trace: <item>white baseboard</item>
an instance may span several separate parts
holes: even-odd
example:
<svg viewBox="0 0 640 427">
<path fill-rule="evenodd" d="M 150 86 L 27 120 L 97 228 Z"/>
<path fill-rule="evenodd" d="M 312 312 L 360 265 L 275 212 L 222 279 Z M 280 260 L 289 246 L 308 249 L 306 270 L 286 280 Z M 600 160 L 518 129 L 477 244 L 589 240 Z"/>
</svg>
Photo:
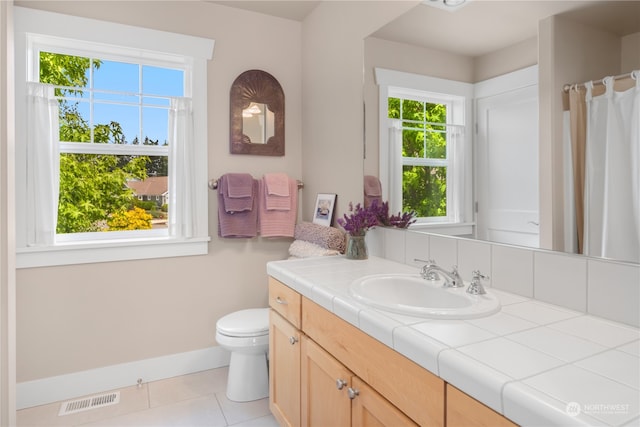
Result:
<svg viewBox="0 0 640 427">
<path fill-rule="evenodd" d="M 204 349 L 104 367 L 95 369 L 19 383 L 16 387 L 17 400 L 16 405 L 18 410 L 26 408 L 103 392 L 120 388 L 136 385 L 139 378 L 145 383 L 229 365 L 230 353 L 219 346 Z"/>
</svg>

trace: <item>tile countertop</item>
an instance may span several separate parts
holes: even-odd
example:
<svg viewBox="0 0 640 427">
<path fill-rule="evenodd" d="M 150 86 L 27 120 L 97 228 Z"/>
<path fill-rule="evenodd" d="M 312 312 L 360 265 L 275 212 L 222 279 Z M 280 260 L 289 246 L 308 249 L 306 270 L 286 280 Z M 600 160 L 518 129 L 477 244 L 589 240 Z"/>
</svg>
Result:
<svg viewBox="0 0 640 427">
<path fill-rule="evenodd" d="M 415 362 L 518 424 L 525 426 L 640 426 L 640 329 L 520 296 L 489 288 L 501 301 L 501 311 L 488 317 L 466 320 L 436 320 L 406 316 L 371 308 L 354 300 L 348 293 L 349 283 L 365 275 L 385 273 L 419 273 L 415 267 L 375 257 L 362 261 L 349 260 L 342 256 L 333 256 L 268 262 L 267 273 Z"/>
</svg>

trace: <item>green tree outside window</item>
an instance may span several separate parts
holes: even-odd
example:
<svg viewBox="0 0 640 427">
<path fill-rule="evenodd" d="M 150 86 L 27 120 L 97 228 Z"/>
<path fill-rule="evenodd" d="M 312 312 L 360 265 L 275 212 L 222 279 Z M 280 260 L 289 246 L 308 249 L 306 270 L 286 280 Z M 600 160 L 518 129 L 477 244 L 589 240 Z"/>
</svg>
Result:
<svg viewBox="0 0 640 427">
<path fill-rule="evenodd" d="M 402 211 L 409 211 L 414 210 L 418 217 L 442 217 L 447 215 L 447 186 L 446 182 L 447 170 L 446 166 L 430 166 L 410 163 L 420 163 L 418 159 L 438 159 L 442 160 L 447 158 L 446 123 L 447 112 L 446 105 L 406 99 L 395 98 L 389 97 L 388 102 L 388 118 L 402 120 L 402 155 L 403 159 L 402 184 Z"/>
</svg>

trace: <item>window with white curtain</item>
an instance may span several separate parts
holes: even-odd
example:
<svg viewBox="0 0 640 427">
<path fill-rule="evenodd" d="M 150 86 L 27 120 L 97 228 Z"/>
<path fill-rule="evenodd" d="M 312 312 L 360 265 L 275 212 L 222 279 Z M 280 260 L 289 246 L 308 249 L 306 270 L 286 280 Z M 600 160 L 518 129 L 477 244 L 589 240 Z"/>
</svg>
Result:
<svg viewBox="0 0 640 427">
<path fill-rule="evenodd" d="M 376 79 L 379 86 L 380 142 L 380 179 L 383 190 L 383 197 L 389 201 L 390 211 L 416 211 L 418 219 L 416 226 L 428 224 L 459 224 L 471 221 L 473 215 L 471 206 L 472 192 L 472 156 L 470 124 L 467 119 L 471 117 L 472 85 L 396 71 L 376 68 Z"/>
<path fill-rule="evenodd" d="M 18 267 L 23 267 L 204 254 L 207 250 L 207 241 L 206 62 L 212 55 L 214 41 L 198 38 L 16 7 L 16 113 L 18 145 L 16 173 L 19 178 L 17 208 Z M 157 199 L 158 191 L 167 194 L 167 204 L 160 206 L 152 201 L 141 203 L 137 199 Z M 147 180 L 155 193 L 138 194 Z"/>
</svg>

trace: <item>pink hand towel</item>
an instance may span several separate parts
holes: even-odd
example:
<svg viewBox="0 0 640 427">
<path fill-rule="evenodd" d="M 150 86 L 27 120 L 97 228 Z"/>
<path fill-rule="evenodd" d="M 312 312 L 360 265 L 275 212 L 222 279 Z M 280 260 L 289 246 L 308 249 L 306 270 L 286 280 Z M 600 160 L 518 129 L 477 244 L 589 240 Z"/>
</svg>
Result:
<svg viewBox="0 0 640 427">
<path fill-rule="evenodd" d="M 368 175 L 364 177 L 364 192 L 365 196 L 382 196 L 381 184 L 378 178 L 374 176 Z"/>
<path fill-rule="evenodd" d="M 373 204 L 376 200 L 380 205 L 382 202 L 382 193 L 381 184 L 378 178 L 367 174 L 364 178 L 364 207 L 367 208 Z"/>
<path fill-rule="evenodd" d="M 263 179 L 259 181 L 259 198 L 261 201 L 258 206 L 259 214 L 258 218 L 260 235 L 264 237 L 294 237 L 295 227 L 297 216 L 297 182 L 293 179 L 289 179 L 289 191 L 290 197 L 286 198 L 289 200 L 289 210 L 268 210 L 265 203 L 261 202 L 265 200 L 267 190 Z"/>
<path fill-rule="evenodd" d="M 264 202 L 265 209 L 272 210 L 289 211 L 291 208 L 291 201 L 290 178 L 285 173 L 272 173 L 268 174 L 265 174 L 263 178 L 265 191 L 264 192 L 264 198 L 260 199 Z M 293 190 L 293 194 L 297 194 L 297 185 L 295 190 Z"/>
<path fill-rule="evenodd" d="M 264 177 L 267 193 L 269 195 L 282 196 L 286 197 L 290 196 L 289 185 L 289 178 L 287 174 L 283 173 L 266 173 Z"/>
</svg>

